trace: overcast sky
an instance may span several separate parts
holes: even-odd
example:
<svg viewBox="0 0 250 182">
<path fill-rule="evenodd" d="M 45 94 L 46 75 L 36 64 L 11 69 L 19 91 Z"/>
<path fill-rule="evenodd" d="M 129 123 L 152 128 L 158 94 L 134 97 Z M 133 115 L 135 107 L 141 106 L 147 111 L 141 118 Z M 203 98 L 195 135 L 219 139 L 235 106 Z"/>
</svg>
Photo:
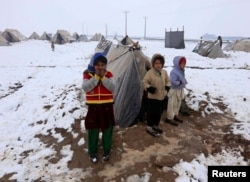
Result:
<svg viewBox="0 0 250 182">
<path fill-rule="evenodd" d="M 30 36 L 31 33 L 35 31 L 40 35 L 45 31 L 48 33 L 54 33 L 59 29 L 67 30 L 71 33 L 88 34 L 103 33 L 101 34 L 106 35 L 106 29 L 109 35 L 119 34 L 120 35 L 125 35 L 125 16 L 127 13 L 127 34 L 130 36 L 144 36 L 146 24 L 146 36 L 153 36 L 164 37 L 165 29 L 170 30 L 182 30 L 183 26 L 185 30 L 185 38 L 198 38 L 206 33 L 225 36 L 241 36 L 250 37 L 250 22 L 249 18 L 250 0 L 156 0 L 67 0 L 1 0 L 0 23 L 0 31 L 4 31 L 7 27 L 17 29 L 26 36 Z"/>
</svg>

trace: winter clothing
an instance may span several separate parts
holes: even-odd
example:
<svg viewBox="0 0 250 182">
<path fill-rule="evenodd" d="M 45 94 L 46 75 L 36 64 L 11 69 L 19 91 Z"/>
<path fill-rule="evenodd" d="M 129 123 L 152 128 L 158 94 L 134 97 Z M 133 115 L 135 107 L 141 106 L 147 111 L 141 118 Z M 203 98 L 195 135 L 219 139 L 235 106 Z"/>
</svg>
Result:
<svg viewBox="0 0 250 182">
<path fill-rule="evenodd" d="M 167 119 L 172 120 L 174 119 L 174 116 L 178 116 L 179 111 L 181 104 L 183 98 L 184 100 L 184 90 L 182 89 L 170 89 L 170 92 L 168 94 L 168 100 L 167 115 Z"/>
<path fill-rule="evenodd" d="M 187 81 L 185 78 L 184 69 L 181 69 L 180 66 L 180 62 L 185 62 L 186 64 L 186 58 L 181 56 L 176 56 L 173 60 L 174 67 L 171 71 L 170 73 L 171 83 L 171 87 L 169 92 L 168 93 L 168 98 L 167 117 L 167 121 L 171 121 L 175 119 L 173 118 L 177 118 L 179 112 L 181 105 L 182 99 L 184 99 L 184 89 L 187 83 Z M 177 119 L 175 120 L 178 121 Z"/>
<path fill-rule="evenodd" d="M 111 150 L 113 134 L 113 127 L 115 124 L 114 114 L 113 107 L 113 93 L 115 89 L 115 82 L 112 73 L 108 71 L 103 76 L 97 75 L 97 72 L 88 70 L 83 73 L 83 80 L 82 87 L 86 94 L 86 103 L 88 106 L 88 111 L 85 120 L 85 127 L 88 131 L 88 153 L 92 162 L 97 162 L 97 157 L 99 134 L 100 130 L 102 133 L 102 145 L 105 156 L 109 158 L 109 154 Z M 90 68 L 94 68 L 96 63 L 100 61 L 107 65 L 107 58 L 100 53 L 93 54 L 93 56 L 89 65 Z M 105 72 L 106 68 L 101 71 Z"/>
<path fill-rule="evenodd" d="M 164 57 L 162 55 L 158 54 L 154 54 L 151 60 L 152 66 L 152 67 L 145 75 L 143 79 L 143 85 L 144 89 L 148 92 L 147 96 L 148 98 L 147 103 L 148 101 L 147 120 L 147 127 L 146 131 L 152 135 L 158 131 L 152 130 L 154 128 L 152 127 L 159 129 L 158 124 L 159 126 L 161 116 L 163 109 L 163 101 L 167 94 L 167 92 L 165 88 L 166 86 L 170 86 L 170 79 L 168 75 L 166 70 L 162 69 L 164 65 L 165 61 Z M 162 68 L 157 70 L 154 66 L 157 60 L 159 60 L 162 66 Z M 151 131 L 154 131 L 153 134 L 152 133 Z"/>
<path fill-rule="evenodd" d="M 184 71 L 180 69 L 180 61 L 185 59 L 186 62 L 186 58 L 181 56 L 176 56 L 173 60 L 174 67 L 171 71 L 170 73 L 171 83 L 171 88 L 176 89 L 180 89 L 185 88 L 186 84 L 187 84 L 187 80 L 185 78 Z"/>
<path fill-rule="evenodd" d="M 90 129 L 92 130 L 88 130 L 88 152 L 90 156 L 94 156 L 98 153 L 98 149 L 99 133 L 99 129 Z M 110 126 L 110 127 L 103 131 L 102 143 L 103 147 L 103 154 L 109 154 L 112 147 L 112 141 L 113 140 L 109 139 L 113 137 L 113 126 Z"/>
<path fill-rule="evenodd" d="M 88 106 L 88 112 L 85 119 L 85 128 L 88 129 L 93 129 L 97 128 L 103 131 L 109 127 L 111 125 L 115 125 L 115 122 L 113 108 L 113 104 L 97 104 L 95 105 L 93 104 Z"/>
<path fill-rule="evenodd" d="M 155 126 L 153 125 L 158 126 L 160 122 L 161 116 L 163 109 L 163 100 L 149 99 L 148 100 L 148 105 L 147 109 L 148 113 L 147 114 L 147 125 L 152 127 Z"/>
<path fill-rule="evenodd" d="M 114 83 L 113 76 L 111 72 L 106 72 L 105 77 L 100 80 L 100 78 L 95 73 L 94 75 L 90 73 L 86 74 L 84 74 L 84 80 L 87 80 L 87 83 L 84 84 L 83 87 L 86 92 L 86 104 L 102 104 L 113 103 L 113 96 L 112 91 L 114 91 Z"/>
<path fill-rule="evenodd" d="M 165 59 L 161 54 L 157 53 L 152 56 L 151 60 L 152 68 L 154 63 L 157 59 L 160 60 L 161 63 L 164 67 L 165 61 Z"/>
<path fill-rule="evenodd" d="M 152 68 L 145 74 L 143 81 L 143 85 L 144 89 L 148 91 L 148 98 L 150 99 L 163 100 L 166 95 L 167 95 L 167 90 L 166 92 L 165 86 L 170 86 L 170 79 L 168 75 L 166 70 L 163 69 L 159 72 Z M 156 90 L 154 94 L 154 91 L 153 93 L 150 91 L 153 91 L 155 87 Z M 152 87 L 154 88 L 149 88 Z"/>
<path fill-rule="evenodd" d="M 147 87 L 147 91 L 152 94 L 155 94 L 157 90 L 155 87 L 150 86 L 148 89 Z"/>
<path fill-rule="evenodd" d="M 184 57 L 182 57 L 179 62 L 179 66 L 180 65 L 183 63 L 187 64 L 186 63 L 186 58 Z"/>
<path fill-rule="evenodd" d="M 107 58 L 101 53 L 98 52 L 94 54 L 91 59 L 89 64 L 88 65 L 88 70 L 91 72 L 95 72 L 94 65 L 99 61 L 104 62 L 102 63 L 107 64 Z"/>
</svg>

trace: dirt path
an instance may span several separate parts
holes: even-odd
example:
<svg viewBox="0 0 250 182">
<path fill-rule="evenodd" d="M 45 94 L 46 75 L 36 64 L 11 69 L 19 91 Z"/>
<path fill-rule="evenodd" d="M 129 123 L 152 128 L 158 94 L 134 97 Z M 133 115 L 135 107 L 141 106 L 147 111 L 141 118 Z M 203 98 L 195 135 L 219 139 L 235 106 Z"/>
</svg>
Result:
<svg viewBox="0 0 250 182">
<path fill-rule="evenodd" d="M 149 135 L 145 131 L 145 124 L 141 123 L 129 128 L 116 128 L 114 135 L 114 143 L 110 161 L 106 163 L 100 160 L 97 164 L 93 164 L 88 160 L 86 144 L 85 143 L 84 148 L 78 146 L 77 143 L 81 137 L 86 138 L 86 133 L 81 134 L 75 140 L 72 136 L 67 136 L 67 142 L 65 141 L 60 145 L 66 145 L 66 143 L 71 143 L 74 154 L 72 161 L 70 161 L 68 165 L 70 169 L 77 168 L 87 169 L 92 168 L 91 175 L 81 181 L 121 181 L 121 179 L 126 179 L 132 175 L 138 175 L 143 176 L 147 173 L 151 173 L 150 177 L 151 181 L 173 181 L 178 176 L 175 172 L 171 170 L 171 167 L 178 163 L 181 159 L 188 162 L 194 159 L 196 155 L 203 153 L 207 156 L 209 154 L 215 154 L 226 148 L 238 148 L 240 145 L 243 150 L 242 154 L 246 159 L 250 158 L 249 148 L 250 144 L 250 141 L 245 140 L 240 136 L 230 134 L 230 125 L 236 121 L 228 116 L 219 114 L 212 114 L 202 118 L 199 112 L 194 112 L 188 117 L 181 116 L 186 121 L 177 127 L 161 122 L 161 125 L 164 130 L 164 132 L 160 138 L 155 138 Z M 80 121 L 75 121 L 74 131 L 80 133 Z M 102 154 L 101 147 L 100 145 L 99 156 L 100 158 Z M 63 130 L 59 132 L 63 134 Z"/>
<path fill-rule="evenodd" d="M 202 117 L 200 112 L 192 112 L 189 117 L 180 116 L 185 122 L 176 127 L 162 121 L 160 126 L 164 129 L 164 133 L 158 138 L 154 138 L 145 132 L 146 123 L 140 123 L 128 128 L 116 128 L 114 134 L 114 142 L 110 160 L 109 162 L 104 162 L 100 159 L 97 164 L 92 164 L 88 159 L 86 142 L 82 147 L 77 144 L 82 138 L 86 138 L 86 133 L 81 132 L 81 119 L 76 120 L 72 127 L 74 133 L 78 133 L 78 137 L 73 137 L 72 133 L 68 132 L 64 129 L 56 128 L 55 131 L 61 134 L 65 139 L 59 143 L 52 136 L 36 135 L 40 140 L 48 146 L 53 146 L 58 153 L 55 157 L 49 160 L 50 163 L 57 163 L 62 157 L 60 152 L 63 146 L 71 144 L 71 150 L 74 152 L 72 160 L 68 162 L 69 169 L 79 168 L 86 172 L 86 174 L 82 173 L 79 177 L 79 181 L 89 182 L 96 181 L 116 181 L 129 180 L 129 176 L 136 175 L 142 176 L 149 175 L 151 181 L 156 181 L 173 182 L 178 175 L 171 168 L 181 160 L 189 162 L 193 160 L 195 156 L 204 153 L 204 155 L 215 154 L 227 148 L 237 148 L 241 147 L 241 153 L 245 160 L 250 160 L 250 141 L 244 140 L 241 136 L 230 134 L 230 125 L 236 121 L 229 116 L 215 113 Z M 0 181 L 7 181 L 12 174 L 6 174 Z M 102 151 L 100 144 L 99 157 L 101 159 Z M 28 155 L 28 151 L 22 155 Z M 35 181 L 41 181 L 39 178 Z"/>
</svg>

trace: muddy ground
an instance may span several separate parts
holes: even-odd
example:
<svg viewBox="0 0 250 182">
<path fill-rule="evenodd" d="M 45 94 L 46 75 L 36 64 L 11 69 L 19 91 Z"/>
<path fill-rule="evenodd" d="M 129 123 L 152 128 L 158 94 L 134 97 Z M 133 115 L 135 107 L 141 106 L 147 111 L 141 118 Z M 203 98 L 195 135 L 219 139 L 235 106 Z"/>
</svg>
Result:
<svg viewBox="0 0 250 182">
<path fill-rule="evenodd" d="M 150 173 L 150 181 L 156 181 L 173 182 L 179 176 L 171 168 L 181 160 L 189 162 L 193 160 L 198 155 L 202 153 L 206 155 L 219 153 L 224 149 L 237 149 L 241 146 L 241 153 L 245 160 L 249 162 L 250 156 L 250 141 L 244 139 L 238 135 L 233 135 L 230 130 L 230 126 L 237 121 L 227 114 L 221 114 L 215 113 L 202 117 L 200 112 L 191 111 L 191 115 L 187 116 L 179 115 L 185 121 L 177 127 L 161 121 L 160 125 L 165 132 L 158 138 L 153 137 L 145 132 L 146 123 L 140 122 L 133 126 L 128 128 L 120 128 L 116 127 L 114 133 L 114 141 L 110 161 L 104 163 L 101 159 L 102 154 L 101 143 L 99 153 L 99 162 L 95 164 L 91 163 L 88 157 L 86 143 L 82 146 L 77 145 L 81 137 L 86 138 L 86 133 L 81 130 L 81 119 L 77 119 L 72 127 L 75 133 L 79 134 L 75 139 L 71 133 L 64 129 L 60 128 L 56 128 L 56 132 L 60 133 L 66 138 L 58 144 L 56 139 L 51 136 L 37 135 L 40 140 L 49 146 L 53 146 L 58 152 L 55 158 L 52 159 L 48 162 L 55 163 L 62 157 L 60 151 L 63 146 L 70 144 L 71 148 L 74 152 L 72 160 L 68 162 L 69 169 L 80 168 L 87 171 L 91 169 L 91 174 L 83 177 L 79 177 L 79 181 L 89 182 L 98 181 L 125 181 L 129 179 L 129 176 L 136 175 L 143 176 L 147 173 Z M 5 174 L 0 181 L 10 181 L 9 178 L 14 174 Z M 42 181 L 40 178 L 35 181 Z M 219 106 L 224 110 L 223 106 Z"/>
</svg>

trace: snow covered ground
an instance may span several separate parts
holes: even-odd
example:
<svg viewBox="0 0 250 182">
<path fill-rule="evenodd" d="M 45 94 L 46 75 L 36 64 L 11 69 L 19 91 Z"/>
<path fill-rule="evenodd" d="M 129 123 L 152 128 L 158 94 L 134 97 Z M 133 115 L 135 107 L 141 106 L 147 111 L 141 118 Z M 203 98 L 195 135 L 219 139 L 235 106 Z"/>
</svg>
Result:
<svg viewBox="0 0 250 182">
<path fill-rule="evenodd" d="M 51 51 L 50 42 L 37 40 L 28 40 L 5 47 L 0 47 L 0 162 L 0 178 L 9 173 L 16 173 L 10 178 L 19 181 L 32 181 L 39 178 L 45 181 L 78 181 L 80 176 L 91 175 L 91 166 L 85 171 L 78 169 L 69 170 L 67 163 L 72 157 L 73 153 L 68 145 L 61 150 L 62 158 L 55 164 L 47 162 L 56 154 L 53 148 L 46 146 L 35 136 L 39 134 L 52 135 L 60 141 L 64 138 L 55 131 L 55 127 L 64 128 L 68 131 L 72 131 L 73 137 L 79 135 L 73 132 L 72 125 L 75 119 L 83 118 L 87 112 L 81 90 L 82 72 L 86 67 L 93 52 L 98 42 L 83 42 L 61 45 L 56 45 L 55 52 Z M 181 55 L 187 57 L 186 77 L 188 81 L 187 89 L 192 89 L 192 99 L 187 102 L 195 111 L 199 109 L 199 101 L 208 99 L 203 93 L 209 93 L 210 97 L 209 103 L 215 103 L 219 98 L 228 108 L 227 112 L 232 114 L 239 123 L 232 125 L 232 131 L 236 134 L 241 134 L 245 139 L 250 140 L 250 53 L 240 52 L 225 52 L 230 56 L 226 58 L 210 59 L 191 52 L 197 43 L 191 42 L 186 42 L 186 49 L 181 50 L 164 48 L 164 42 L 141 40 L 140 43 L 143 47 L 143 51 L 148 57 L 158 52 L 164 55 L 166 60 L 165 69 L 170 72 L 174 56 Z M 216 156 L 206 157 L 202 154 L 189 163 L 182 161 L 173 168 L 179 175 L 176 181 L 183 182 L 195 177 L 196 181 L 206 181 L 207 165 L 249 165 L 249 160 L 245 162 L 239 152 L 231 151 L 224 151 Z M 203 113 L 204 117 L 211 112 L 223 112 L 215 107 Z M 131 176 L 134 181 L 149 181 L 150 177 L 146 175 L 143 179 Z M 86 142 L 84 137 L 77 145 L 81 146 Z M 85 132 L 84 123 L 82 122 L 82 132 Z"/>
</svg>

